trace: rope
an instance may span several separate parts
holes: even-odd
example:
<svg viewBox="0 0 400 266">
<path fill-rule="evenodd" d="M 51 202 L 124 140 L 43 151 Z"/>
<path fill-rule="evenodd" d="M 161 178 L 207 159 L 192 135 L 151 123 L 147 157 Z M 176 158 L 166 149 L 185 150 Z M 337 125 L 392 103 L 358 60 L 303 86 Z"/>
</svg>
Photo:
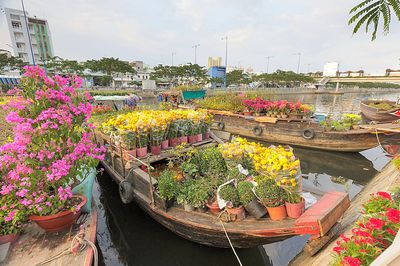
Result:
<svg viewBox="0 0 400 266">
<path fill-rule="evenodd" d="M 75 235 L 70 244 L 70 247 L 51 257 L 39 263 L 35 264 L 35 266 L 41 266 L 49 263 L 65 255 L 73 254 L 77 254 L 85 250 L 88 244 L 93 250 L 93 254 L 94 258 L 93 264 L 94 266 L 98 266 L 98 252 L 97 248 L 93 242 L 84 237 L 84 232 L 81 228 L 81 231 L 76 235 Z"/>
<path fill-rule="evenodd" d="M 220 222 L 224 231 L 225 235 L 226 236 L 232 250 L 240 266 L 243 266 L 240 259 L 237 254 L 228 235 L 225 227 L 223 223 L 220 218 L 221 214 L 225 212 L 221 212 L 218 217 L 218 219 Z"/>
<path fill-rule="evenodd" d="M 384 153 L 385 155 L 389 155 L 390 154 L 386 152 L 386 151 L 381 144 L 380 139 L 379 141 L 378 131 L 379 130 L 375 129 L 375 133 L 379 146 Z"/>
</svg>

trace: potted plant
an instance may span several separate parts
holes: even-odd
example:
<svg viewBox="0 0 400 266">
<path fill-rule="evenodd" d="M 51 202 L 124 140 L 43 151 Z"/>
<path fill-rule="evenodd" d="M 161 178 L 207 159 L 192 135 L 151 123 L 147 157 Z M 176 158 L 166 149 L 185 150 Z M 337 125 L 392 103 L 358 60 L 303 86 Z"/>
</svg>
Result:
<svg viewBox="0 0 400 266">
<path fill-rule="evenodd" d="M 0 206 L 3 206 L 0 209 L 0 245 L 7 243 L 14 243 L 18 238 L 21 232 L 23 232 L 24 227 L 27 221 L 26 217 L 26 213 L 21 209 L 23 209 L 16 196 L 11 194 L 0 197 Z"/>
<path fill-rule="evenodd" d="M 221 198 L 229 202 L 226 208 L 227 214 L 235 216 L 236 220 L 241 220 L 245 219 L 245 210 L 243 206 L 241 205 L 237 188 L 231 184 L 229 184 L 222 187 L 219 192 Z"/>
<path fill-rule="evenodd" d="M 257 200 L 253 191 L 254 185 L 252 182 L 246 181 L 241 181 L 240 183 L 239 181 L 237 188 L 238 190 L 240 203 L 241 203 L 249 214 L 257 218 L 260 218 L 266 215 L 267 212 L 265 207 L 261 204 Z"/>
<path fill-rule="evenodd" d="M 222 210 L 219 207 L 216 195 L 214 195 L 208 199 L 206 203 L 206 205 L 210 211 L 212 213 L 217 214 Z"/>
<path fill-rule="evenodd" d="M 163 137 L 161 144 L 162 151 L 163 150 L 164 150 L 168 149 L 169 145 L 169 140 L 168 138 L 170 125 L 168 124 L 164 132 Z"/>
<path fill-rule="evenodd" d="M 164 133 L 164 131 L 162 128 L 155 126 L 153 126 L 150 131 L 150 145 L 151 153 L 154 155 L 159 155 L 161 152 L 161 145 Z"/>
<path fill-rule="evenodd" d="M 303 197 L 297 192 L 293 191 L 287 191 L 285 204 L 288 217 L 296 219 L 298 218 L 304 213 L 305 209 L 305 201 Z"/>
<path fill-rule="evenodd" d="M 268 178 L 260 180 L 256 188 L 256 192 L 258 197 L 259 197 L 261 202 L 267 209 L 271 219 L 274 220 L 281 220 L 285 219 L 287 215 L 284 202 L 284 197 L 285 195 L 284 190 L 275 183 L 275 180 Z"/>
<path fill-rule="evenodd" d="M 135 133 L 131 131 L 120 130 L 118 131 L 120 138 L 121 142 L 121 146 L 123 149 L 123 153 L 124 159 L 128 161 L 131 160 L 131 156 L 136 157 L 136 138 Z"/>
<path fill-rule="evenodd" d="M 138 132 L 137 137 L 137 157 L 141 158 L 147 156 L 148 148 L 148 135 L 144 132 Z"/>
<path fill-rule="evenodd" d="M 160 198 L 166 201 L 167 208 L 171 206 L 172 206 L 173 202 L 177 196 L 179 191 L 179 184 L 177 181 L 173 172 L 169 170 L 165 170 L 167 171 L 163 171 L 158 179 L 157 189 L 158 195 L 159 193 Z"/>
<path fill-rule="evenodd" d="M 183 205 L 185 211 L 191 212 L 189 211 L 194 211 L 194 206 L 191 204 L 190 199 L 190 195 L 192 192 L 194 181 L 194 179 L 189 179 L 184 181 L 179 190 L 177 197 L 177 203 Z"/>
<path fill-rule="evenodd" d="M 189 129 L 188 130 L 188 140 L 189 144 L 193 144 L 197 142 L 198 139 L 197 134 L 197 126 L 192 122 L 194 121 L 189 121 L 188 124 Z"/>
<path fill-rule="evenodd" d="M 179 129 L 179 142 L 180 144 L 184 144 L 188 143 L 188 137 L 190 128 L 189 121 L 185 119 L 181 119 L 183 120 L 178 121 Z"/>
<path fill-rule="evenodd" d="M 178 123 L 179 122 L 175 121 L 171 123 L 168 131 L 169 145 L 169 146 L 173 148 L 179 145 L 178 130 Z"/>
</svg>

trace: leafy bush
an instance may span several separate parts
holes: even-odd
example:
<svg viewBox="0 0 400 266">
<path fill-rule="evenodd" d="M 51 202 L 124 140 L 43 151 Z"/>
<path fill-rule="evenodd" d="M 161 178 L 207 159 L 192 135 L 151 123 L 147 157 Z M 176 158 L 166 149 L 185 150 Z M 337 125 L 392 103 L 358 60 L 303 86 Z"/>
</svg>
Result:
<svg viewBox="0 0 400 266">
<path fill-rule="evenodd" d="M 264 179 L 259 179 L 258 184 L 256 188 L 256 193 L 257 195 L 260 199 L 264 206 L 269 207 L 276 207 L 280 206 L 284 204 L 285 192 L 281 187 L 277 186 L 274 179 L 266 178 L 262 178 Z"/>
<path fill-rule="evenodd" d="M 240 205 L 240 201 L 239 196 L 238 189 L 232 185 L 228 184 L 221 188 L 220 193 L 221 198 L 232 203 L 233 207 L 239 207 Z"/>
<path fill-rule="evenodd" d="M 178 183 L 176 181 L 172 172 L 168 170 L 164 171 L 163 171 L 158 179 L 158 192 L 161 198 L 167 200 L 171 200 L 175 198 L 178 195 L 179 189 Z"/>
<path fill-rule="evenodd" d="M 240 183 L 239 181 L 237 188 L 238 190 L 240 203 L 245 206 L 255 199 L 255 196 L 252 190 L 254 186 L 253 183 L 252 183 L 248 181 L 241 181 Z"/>
<path fill-rule="evenodd" d="M 197 105 L 201 108 L 205 109 L 218 110 L 225 111 L 242 112 L 245 108 L 244 104 L 243 103 L 243 97 L 233 94 L 224 94 L 222 95 L 218 95 L 210 97 L 206 97 L 205 99 L 196 101 Z"/>
<path fill-rule="evenodd" d="M 207 180 L 203 178 L 197 179 L 189 179 L 184 182 L 178 194 L 177 199 L 178 204 L 187 204 L 191 205 L 196 208 L 203 207 L 212 194 L 212 188 Z"/>
</svg>

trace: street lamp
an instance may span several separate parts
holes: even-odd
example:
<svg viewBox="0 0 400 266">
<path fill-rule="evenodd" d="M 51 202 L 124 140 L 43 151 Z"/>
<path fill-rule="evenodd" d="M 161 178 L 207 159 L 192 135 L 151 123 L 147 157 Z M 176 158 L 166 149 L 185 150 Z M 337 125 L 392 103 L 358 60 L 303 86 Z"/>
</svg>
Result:
<svg viewBox="0 0 400 266">
<path fill-rule="evenodd" d="M 311 63 L 307 64 L 307 73 L 310 73 L 310 68 L 311 64 L 309 64 Z"/>
<path fill-rule="evenodd" d="M 268 75 L 269 71 L 269 67 L 270 59 L 274 57 L 272 56 L 268 56 L 264 58 L 268 59 L 267 60 L 267 68 L 266 72 Z"/>
<path fill-rule="evenodd" d="M 174 55 L 176 55 L 176 52 L 172 52 L 172 66 L 174 66 Z"/>
<path fill-rule="evenodd" d="M 32 62 L 34 66 L 36 65 L 34 55 L 32 46 L 30 33 L 29 31 L 28 22 L 24 6 L 24 4 L 23 0 L 21 0 L 22 8 L 23 8 L 24 18 L 25 23 L 28 37 L 29 44 L 32 58 Z"/>
<path fill-rule="evenodd" d="M 225 40 L 225 70 L 224 85 L 226 89 L 227 81 L 227 66 L 228 50 L 228 36 L 224 36 L 226 37 L 222 37 L 221 40 Z"/>
<path fill-rule="evenodd" d="M 301 55 L 300 51 L 299 53 L 296 53 L 292 55 L 297 55 L 298 57 L 298 61 L 297 72 L 299 75 L 300 67 Z"/>
<path fill-rule="evenodd" d="M 195 54 L 194 61 L 195 65 L 197 62 L 197 47 L 201 46 L 199 45 L 201 44 L 197 44 L 191 47 L 194 48 L 194 56 Z"/>
</svg>

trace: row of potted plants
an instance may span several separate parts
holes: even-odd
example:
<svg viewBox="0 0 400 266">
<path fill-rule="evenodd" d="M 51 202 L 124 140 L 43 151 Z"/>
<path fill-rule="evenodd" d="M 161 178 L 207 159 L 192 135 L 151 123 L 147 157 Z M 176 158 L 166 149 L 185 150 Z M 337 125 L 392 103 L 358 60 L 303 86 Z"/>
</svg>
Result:
<svg viewBox="0 0 400 266">
<path fill-rule="evenodd" d="M 232 143 L 205 149 L 195 149 L 180 153 L 178 148 L 174 158 L 169 164 L 169 168 L 159 175 L 157 189 L 159 196 L 165 200 L 183 205 L 186 210 L 192 210 L 196 208 L 203 212 L 207 206 L 212 213 L 219 213 L 224 206 L 228 214 L 233 215 L 237 220 L 245 219 L 245 210 L 251 215 L 257 218 L 265 216 L 268 210 L 271 219 L 276 220 L 284 219 L 287 215 L 292 218 L 298 218 L 304 211 L 304 200 L 301 196 L 301 187 L 298 173 L 299 162 L 293 155 L 292 150 L 281 147 L 266 147 L 237 137 Z M 224 201 L 226 205 L 220 206 L 218 199 Z M 261 162 L 258 161 L 261 155 L 265 159 Z"/>
<path fill-rule="evenodd" d="M 338 118 L 334 118 L 329 116 L 322 121 L 321 120 L 320 125 L 324 127 L 328 130 L 337 131 L 347 131 L 353 129 L 358 129 L 360 124 L 361 124 L 362 119 L 360 115 L 354 114 L 343 114 Z"/>
<path fill-rule="evenodd" d="M 300 102 L 299 101 L 295 103 L 284 100 L 273 101 L 265 100 L 259 98 L 254 99 L 245 99 L 244 102 L 245 109 L 244 112 L 245 115 L 252 115 L 254 114 L 258 116 L 263 115 L 270 117 L 284 118 L 288 118 L 290 116 L 310 116 L 312 112 L 311 107 Z"/>
<path fill-rule="evenodd" d="M 392 193 L 380 192 L 372 194 L 369 200 L 364 204 L 361 217 L 352 230 L 350 235 L 347 236 L 342 234 L 337 244 L 333 249 L 334 258 L 331 265 L 349 265 L 354 266 L 369 265 L 392 244 L 400 228 L 400 187 Z"/>
<path fill-rule="evenodd" d="M 209 130 L 212 119 L 213 118 L 204 111 L 184 110 L 145 110 L 121 114 L 110 119 L 102 124 L 103 133 L 110 134 L 115 146 L 123 148 L 125 154 L 136 157 L 145 157 L 149 149 L 153 155 L 161 154 L 161 150 L 175 147 L 180 144 L 184 143 L 188 143 L 192 144 L 209 138 Z"/>
<path fill-rule="evenodd" d="M 105 150 L 92 142 L 91 125 L 87 124 L 92 108 L 89 102 L 90 94 L 81 94 L 77 92 L 83 82 L 79 77 L 65 78 L 57 75 L 52 78 L 47 77 L 44 70 L 36 66 L 26 66 L 24 76 L 21 80 L 20 87 L 12 90 L 14 97 L 6 104 L 2 106 L 9 112 L 6 118 L 7 123 L 12 125 L 14 134 L 13 140 L 0 147 L 0 235 L 2 240 L 9 241 L 15 238 L 16 234 L 22 232 L 29 220 L 35 221 L 46 230 L 57 231 L 67 228 L 75 221 L 87 200 L 84 196 L 73 196 L 73 189 L 81 182 L 80 175 L 97 165 L 98 161 L 103 159 Z"/>
</svg>

